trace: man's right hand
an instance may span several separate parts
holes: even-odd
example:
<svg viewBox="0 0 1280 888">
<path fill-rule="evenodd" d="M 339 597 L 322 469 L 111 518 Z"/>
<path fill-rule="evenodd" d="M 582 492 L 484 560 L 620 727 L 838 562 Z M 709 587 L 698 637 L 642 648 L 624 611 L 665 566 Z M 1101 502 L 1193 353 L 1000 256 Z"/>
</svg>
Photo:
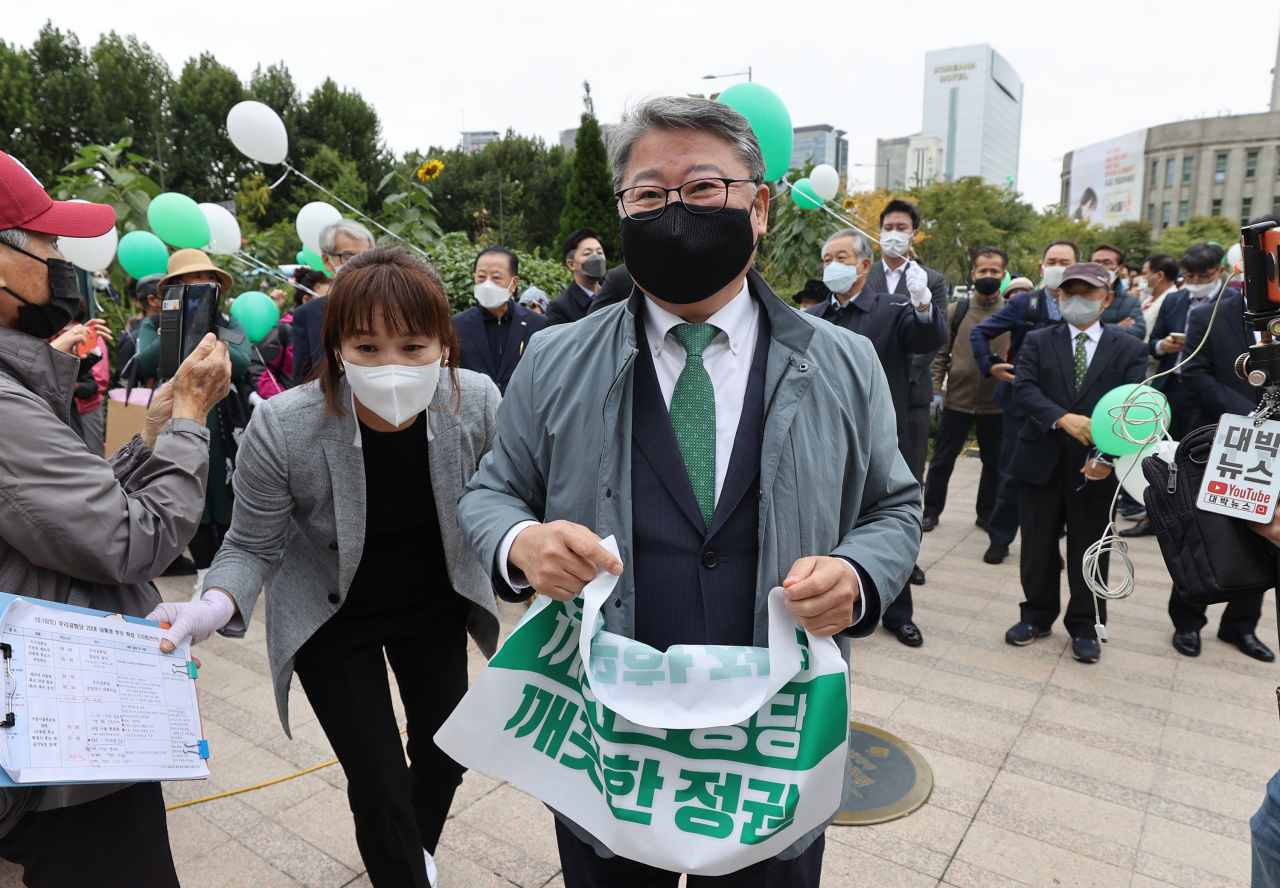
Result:
<svg viewBox="0 0 1280 888">
<path fill-rule="evenodd" d="M 1183 348 L 1185 344 L 1185 340 L 1168 336 L 1159 341 L 1160 350 L 1165 354 L 1170 354 L 1180 352 Z"/>
<path fill-rule="evenodd" d="M 179 368 L 173 380 L 173 418 L 186 418 L 204 424 L 208 414 L 229 392 L 231 373 L 231 365 L 227 344 L 218 340 L 213 332 L 205 336 Z"/>
<path fill-rule="evenodd" d="M 522 572 L 535 590 L 556 600 L 566 601 L 575 598 L 596 575 L 598 566 L 616 576 L 622 574 L 623 564 L 600 544 L 602 539 L 586 527 L 562 520 L 531 526 L 518 533 L 512 542 L 508 556 L 509 563 Z"/>
<path fill-rule="evenodd" d="M 1010 363 L 996 363 L 991 366 L 990 371 L 991 375 L 1003 381 L 1013 383 L 1015 376 L 1014 365 Z"/>
<path fill-rule="evenodd" d="M 1246 522 L 1251 530 L 1259 534 L 1269 541 L 1272 545 L 1280 547 L 1280 510 L 1277 510 L 1270 522 L 1264 525 L 1254 522 Z"/>
<path fill-rule="evenodd" d="M 1089 417 L 1077 414 L 1067 413 L 1057 421 L 1057 426 L 1085 445 L 1093 444 L 1091 433 L 1091 421 Z"/>
</svg>

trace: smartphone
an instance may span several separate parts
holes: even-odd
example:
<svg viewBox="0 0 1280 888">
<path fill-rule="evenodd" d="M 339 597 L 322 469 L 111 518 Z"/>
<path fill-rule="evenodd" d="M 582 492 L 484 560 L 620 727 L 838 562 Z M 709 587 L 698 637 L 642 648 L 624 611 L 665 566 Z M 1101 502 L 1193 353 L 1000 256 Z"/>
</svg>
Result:
<svg viewBox="0 0 1280 888">
<path fill-rule="evenodd" d="M 220 284 L 167 285 L 161 294 L 160 345 L 159 378 L 164 379 L 173 378 L 181 364 L 192 352 L 207 333 L 218 332 L 217 320 L 220 298 Z"/>
<path fill-rule="evenodd" d="M 1185 332 L 1172 332 L 1168 334 L 1171 338 L 1180 341 L 1184 341 L 1186 336 Z"/>
</svg>

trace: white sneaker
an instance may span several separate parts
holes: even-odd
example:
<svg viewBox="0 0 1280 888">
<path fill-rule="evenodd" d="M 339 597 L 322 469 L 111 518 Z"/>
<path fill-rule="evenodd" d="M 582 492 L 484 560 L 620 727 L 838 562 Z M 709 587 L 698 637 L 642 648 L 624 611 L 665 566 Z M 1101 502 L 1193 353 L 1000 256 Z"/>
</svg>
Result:
<svg viewBox="0 0 1280 888">
<path fill-rule="evenodd" d="M 438 871 L 432 855 L 424 847 L 424 854 L 427 876 L 431 888 L 436 888 L 438 877 Z"/>
<path fill-rule="evenodd" d="M 193 586 L 193 595 L 190 601 L 199 601 L 203 594 L 205 578 L 210 568 L 197 569 L 196 576 Z"/>
</svg>

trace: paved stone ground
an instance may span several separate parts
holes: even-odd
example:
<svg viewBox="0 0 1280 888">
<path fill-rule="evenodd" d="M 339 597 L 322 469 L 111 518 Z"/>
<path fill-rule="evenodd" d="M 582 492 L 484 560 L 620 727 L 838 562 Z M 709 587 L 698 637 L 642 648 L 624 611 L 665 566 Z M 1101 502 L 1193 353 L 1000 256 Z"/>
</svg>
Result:
<svg viewBox="0 0 1280 888">
<path fill-rule="evenodd" d="M 1002 634 L 1018 617 L 1017 545 L 1002 567 L 981 562 L 987 539 L 972 523 L 979 462 L 962 459 L 952 481 L 952 505 L 935 532 L 925 535 L 921 561 L 929 581 L 915 591 L 916 615 L 927 642 L 909 650 L 884 631 L 855 645 L 851 671 L 854 718 L 896 733 L 914 744 L 932 764 L 937 784 L 928 805 L 909 817 L 876 827 L 829 829 L 823 882 L 830 886 L 1009 888 L 1020 885 L 1149 888 L 1225 888 L 1249 883 L 1249 818 L 1260 802 L 1266 781 L 1280 766 L 1280 732 L 1273 699 L 1280 668 L 1252 661 L 1212 636 L 1221 607 L 1213 608 L 1201 658 L 1190 660 L 1174 652 L 1165 608 L 1170 584 L 1152 537 L 1133 545 L 1138 592 L 1111 609 L 1111 641 L 1096 666 L 1076 663 L 1062 630 L 1024 650 L 1006 646 Z M 339 767 L 332 766 L 275 786 L 169 813 L 170 837 L 182 882 L 186 888 L 367 886 Z M 216 637 L 200 647 L 202 711 L 214 754 L 210 781 L 166 785 L 172 804 L 276 778 L 331 760 L 332 753 L 299 688 L 292 696 L 294 740 L 286 739 L 275 716 L 261 622 L 240 642 Z M 508 783 L 470 772 L 455 800 L 438 855 L 442 888 L 562 887 L 551 816 L 541 804 Z M 1270 644 L 1277 638 L 1271 593 L 1258 634 Z M 0 888 L 19 885 L 17 868 L 0 862 Z M 189 596 L 182 583 L 164 583 L 166 598 Z M 522 610 L 504 608 L 508 631 Z M 472 651 L 473 678 L 484 661 Z"/>
</svg>

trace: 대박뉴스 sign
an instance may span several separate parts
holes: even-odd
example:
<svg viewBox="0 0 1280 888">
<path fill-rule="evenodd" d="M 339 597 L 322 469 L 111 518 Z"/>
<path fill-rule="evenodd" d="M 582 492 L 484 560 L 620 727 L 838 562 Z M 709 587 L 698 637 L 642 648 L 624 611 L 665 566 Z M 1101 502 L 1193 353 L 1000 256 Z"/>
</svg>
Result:
<svg viewBox="0 0 1280 888">
<path fill-rule="evenodd" d="M 1220 419 L 1196 503 L 1198 508 L 1260 523 L 1269 523 L 1275 512 L 1276 497 L 1280 490 L 1276 477 L 1276 458 L 1280 448 L 1280 422 L 1267 420 L 1260 422 L 1244 416 L 1224 414 Z"/>
</svg>

